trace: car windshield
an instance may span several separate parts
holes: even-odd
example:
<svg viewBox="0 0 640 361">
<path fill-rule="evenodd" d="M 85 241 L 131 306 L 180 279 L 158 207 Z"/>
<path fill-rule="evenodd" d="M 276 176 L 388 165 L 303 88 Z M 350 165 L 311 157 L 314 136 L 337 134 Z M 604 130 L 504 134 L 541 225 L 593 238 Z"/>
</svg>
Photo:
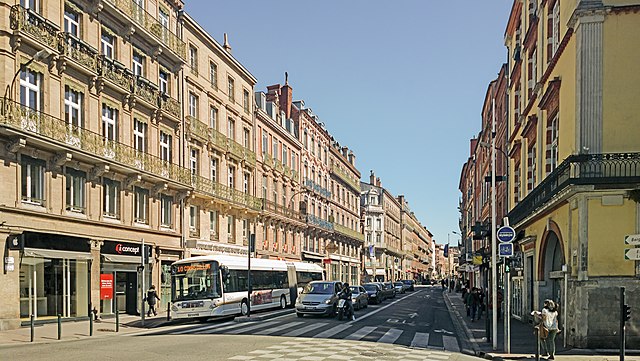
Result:
<svg viewBox="0 0 640 361">
<path fill-rule="evenodd" d="M 397 282 L 393 284 L 396 286 L 401 286 L 404 284 L 401 282 Z"/>
<path fill-rule="evenodd" d="M 376 291 L 377 289 L 377 287 L 376 286 L 372 284 L 367 284 L 369 285 L 364 285 L 365 290 L 370 291 Z"/>
<path fill-rule="evenodd" d="M 404 280 L 403 283 L 409 285 L 413 282 L 410 280 Z"/>
<path fill-rule="evenodd" d="M 334 284 L 332 283 L 322 282 L 320 283 L 310 283 L 305 286 L 302 292 L 304 294 L 330 294 L 334 293 Z"/>
<path fill-rule="evenodd" d="M 350 287 L 350 288 L 353 294 L 359 294 L 360 292 L 360 291 L 359 287 L 353 286 Z"/>
</svg>

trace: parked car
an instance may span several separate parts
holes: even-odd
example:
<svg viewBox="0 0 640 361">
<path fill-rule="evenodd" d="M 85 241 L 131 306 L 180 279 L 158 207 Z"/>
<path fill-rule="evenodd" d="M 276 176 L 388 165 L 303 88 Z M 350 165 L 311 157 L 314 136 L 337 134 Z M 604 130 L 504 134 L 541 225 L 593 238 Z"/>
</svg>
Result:
<svg viewBox="0 0 640 361">
<path fill-rule="evenodd" d="M 377 283 L 367 283 L 363 285 L 363 286 L 367 293 L 368 294 L 369 302 L 377 304 L 381 303 L 384 299 L 383 293 L 381 288 L 380 287 Z"/>
<path fill-rule="evenodd" d="M 402 282 L 406 285 L 408 290 L 410 291 L 414 291 L 415 289 L 415 280 L 403 280 Z"/>
<path fill-rule="evenodd" d="M 399 281 L 393 283 L 396 294 L 402 293 L 403 294 L 406 292 L 407 288 L 407 287 L 403 282 Z"/>
<path fill-rule="evenodd" d="M 369 301 L 369 297 L 367 292 L 363 286 L 356 285 L 358 286 L 350 286 L 352 293 L 352 299 L 353 305 L 355 310 L 359 310 L 368 306 Z"/>
<path fill-rule="evenodd" d="M 374 284 L 377 284 L 380 288 L 382 292 L 382 299 L 385 300 L 389 298 L 393 298 L 394 297 L 394 293 L 393 286 L 390 288 L 384 285 L 386 284 L 382 282 L 377 282 Z"/>
<path fill-rule="evenodd" d="M 383 283 L 383 291 L 386 290 L 389 298 L 395 298 L 396 294 L 396 292 L 394 284 L 391 282 L 387 282 Z"/>
<path fill-rule="evenodd" d="M 296 300 L 295 308 L 298 317 L 302 317 L 306 314 L 321 315 L 327 315 L 332 316 L 336 314 L 338 299 L 337 293 L 342 289 L 342 282 L 338 281 L 312 281 L 305 286 L 302 292 Z"/>
</svg>

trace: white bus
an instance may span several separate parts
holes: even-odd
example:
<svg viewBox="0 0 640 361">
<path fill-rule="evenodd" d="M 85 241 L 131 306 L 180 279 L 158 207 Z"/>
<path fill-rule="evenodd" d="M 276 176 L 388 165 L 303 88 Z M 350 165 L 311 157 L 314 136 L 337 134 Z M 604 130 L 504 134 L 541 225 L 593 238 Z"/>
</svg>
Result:
<svg viewBox="0 0 640 361">
<path fill-rule="evenodd" d="M 245 315 L 248 311 L 247 258 L 243 257 L 220 255 L 190 257 L 176 262 L 171 266 L 172 282 L 172 294 L 171 317 L 176 319 L 185 318 L 203 319 L 222 316 Z M 323 268 L 315 264 L 251 258 L 251 311 L 277 307 L 284 308 L 295 303 L 295 299 L 303 287 L 312 280 L 324 280 Z"/>
</svg>

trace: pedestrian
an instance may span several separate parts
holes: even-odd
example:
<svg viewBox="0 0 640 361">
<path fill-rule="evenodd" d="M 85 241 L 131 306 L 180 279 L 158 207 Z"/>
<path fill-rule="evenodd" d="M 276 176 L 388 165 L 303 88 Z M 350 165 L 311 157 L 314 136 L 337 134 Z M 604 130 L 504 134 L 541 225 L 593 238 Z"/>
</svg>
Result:
<svg viewBox="0 0 640 361">
<path fill-rule="evenodd" d="M 478 303 L 478 289 L 474 287 L 469 295 L 468 302 L 470 310 L 471 322 L 474 322 L 477 313 Z"/>
<path fill-rule="evenodd" d="M 542 356 L 546 357 L 550 360 L 555 360 L 555 337 L 560 331 L 558 327 L 558 322 L 557 318 L 558 314 L 556 305 L 554 301 L 548 299 L 544 301 L 542 311 L 533 311 L 531 314 L 540 321 L 536 327 L 538 330 L 538 336 L 542 344 L 544 353 Z"/>
<path fill-rule="evenodd" d="M 158 296 L 154 285 L 151 285 L 148 291 L 147 290 L 147 295 L 146 300 L 149 307 L 147 314 L 149 318 L 153 312 L 154 316 L 157 316 L 156 305 L 156 300 L 161 300 Z"/>
<path fill-rule="evenodd" d="M 444 291 L 445 287 L 445 281 L 444 277 L 441 281 L 442 288 Z"/>
<path fill-rule="evenodd" d="M 483 312 L 485 309 L 485 299 L 483 290 L 480 287 L 478 290 L 478 296 L 477 315 L 477 320 L 480 320 L 481 317 Z"/>
</svg>

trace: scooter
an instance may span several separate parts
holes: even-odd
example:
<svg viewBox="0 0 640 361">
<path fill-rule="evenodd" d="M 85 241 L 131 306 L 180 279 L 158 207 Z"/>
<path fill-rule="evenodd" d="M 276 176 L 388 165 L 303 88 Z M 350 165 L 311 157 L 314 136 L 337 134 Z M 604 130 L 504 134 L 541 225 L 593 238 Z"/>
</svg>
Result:
<svg viewBox="0 0 640 361">
<path fill-rule="evenodd" d="M 351 320 L 353 315 L 352 314 L 349 306 L 346 300 L 341 298 L 342 299 L 339 299 L 337 308 L 338 310 L 338 320 L 341 320 L 340 321 L 345 317 L 349 320 Z"/>
</svg>

